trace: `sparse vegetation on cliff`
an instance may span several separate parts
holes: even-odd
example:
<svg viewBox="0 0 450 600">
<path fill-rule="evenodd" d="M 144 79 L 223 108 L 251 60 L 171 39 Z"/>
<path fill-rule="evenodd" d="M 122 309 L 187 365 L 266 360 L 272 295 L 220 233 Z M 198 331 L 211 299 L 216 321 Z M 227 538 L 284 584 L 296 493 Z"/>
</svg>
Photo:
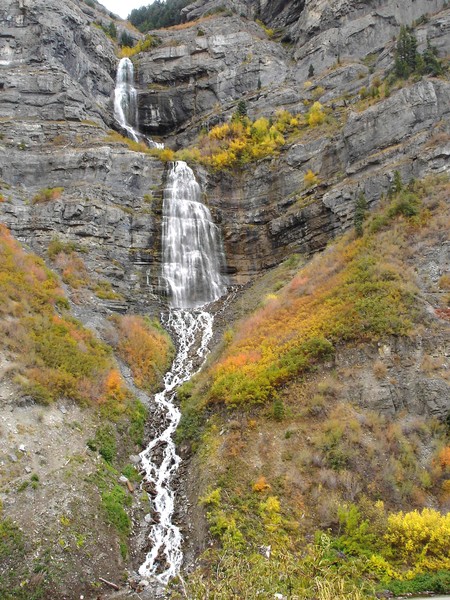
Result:
<svg viewBox="0 0 450 600">
<path fill-rule="evenodd" d="M 196 145 L 176 153 L 176 158 L 193 162 L 199 162 L 217 171 L 229 170 L 233 168 L 240 168 L 251 162 L 270 156 L 276 156 L 287 142 L 298 137 L 309 128 L 314 128 L 327 122 L 327 111 L 319 102 L 315 102 L 306 115 L 292 115 L 288 110 L 280 110 L 270 119 L 263 117 L 252 121 L 239 110 L 239 104 L 230 122 L 224 123 L 216 126 L 201 135 Z"/>
</svg>

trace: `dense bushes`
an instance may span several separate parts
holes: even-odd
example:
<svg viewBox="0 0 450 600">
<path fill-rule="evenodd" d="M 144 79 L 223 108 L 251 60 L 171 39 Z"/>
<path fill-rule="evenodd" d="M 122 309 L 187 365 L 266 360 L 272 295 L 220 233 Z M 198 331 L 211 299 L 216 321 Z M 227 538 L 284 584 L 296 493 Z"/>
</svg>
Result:
<svg viewBox="0 0 450 600">
<path fill-rule="evenodd" d="M 182 160 L 197 161 L 216 170 L 226 170 L 235 167 L 241 167 L 250 162 L 270 156 L 276 155 L 289 137 L 299 135 L 302 129 L 320 126 L 326 121 L 327 114 L 324 108 L 319 102 L 315 102 L 305 116 L 299 115 L 295 116 L 285 110 L 278 111 L 273 118 L 268 119 L 264 117 L 251 121 L 246 115 L 246 111 L 242 109 L 243 101 L 238 104 L 231 121 L 216 126 L 201 135 L 196 146 L 179 152 L 177 156 Z M 308 186 L 317 182 L 314 175 L 313 181 L 308 181 Z"/>
<path fill-rule="evenodd" d="M 144 388 L 151 392 L 155 390 L 161 384 L 164 374 L 168 368 L 173 357 L 173 346 L 169 337 L 157 322 L 138 316 L 127 316 L 123 317 L 116 317 L 114 321 L 119 337 L 117 344 L 117 349 L 122 359 L 130 366 L 136 385 Z"/>
</svg>

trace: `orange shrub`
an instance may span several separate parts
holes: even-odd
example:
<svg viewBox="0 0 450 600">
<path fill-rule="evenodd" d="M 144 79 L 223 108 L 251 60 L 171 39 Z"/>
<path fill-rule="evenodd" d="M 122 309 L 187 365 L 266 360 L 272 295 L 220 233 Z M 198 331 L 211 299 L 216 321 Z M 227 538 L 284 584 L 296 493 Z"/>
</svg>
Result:
<svg viewBox="0 0 450 600">
<path fill-rule="evenodd" d="M 439 453 L 439 457 L 438 455 L 440 466 L 445 470 L 450 470 L 450 446 L 445 446 Z"/>
<path fill-rule="evenodd" d="M 117 404 L 121 404 L 127 399 L 128 391 L 118 370 L 113 368 L 107 375 L 105 379 L 104 386 L 104 393 L 101 402 L 111 402 Z"/>
<path fill-rule="evenodd" d="M 257 492 L 261 492 L 270 490 L 271 488 L 270 484 L 269 484 L 264 476 L 260 476 L 253 486 L 253 491 Z"/>
<path fill-rule="evenodd" d="M 127 316 L 114 319 L 120 336 L 117 348 L 121 357 L 131 368 L 136 385 L 153 391 L 161 384 L 162 378 L 170 363 L 173 353 L 173 348 L 170 339 L 160 327 L 140 316 Z"/>
</svg>

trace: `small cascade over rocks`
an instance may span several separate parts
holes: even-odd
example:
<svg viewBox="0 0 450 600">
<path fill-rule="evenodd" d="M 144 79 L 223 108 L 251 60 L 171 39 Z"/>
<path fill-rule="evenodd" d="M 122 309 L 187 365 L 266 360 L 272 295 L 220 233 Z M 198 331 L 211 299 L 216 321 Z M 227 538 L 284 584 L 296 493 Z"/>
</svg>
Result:
<svg viewBox="0 0 450 600">
<path fill-rule="evenodd" d="M 149 147 L 163 148 L 164 144 L 155 142 L 139 133 L 137 94 L 134 84 L 134 66 L 132 62 L 129 58 L 125 57 L 120 60 L 117 68 L 116 81 L 116 85 L 114 93 L 114 114 L 115 118 L 121 127 L 128 133 L 129 137 L 135 141 L 145 141 Z"/>
<path fill-rule="evenodd" d="M 170 370 L 164 378 L 164 390 L 155 396 L 157 410 L 155 416 L 162 419 L 161 433 L 151 441 L 145 450 L 140 454 L 145 481 L 144 486 L 150 493 L 153 510 L 149 518 L 153 521 L 149 536 L 151 549 L 139 570 L 141 576 L 165 584 L 179 572 L 183 559 L 181 530 L 172 522 L 175 506 L 175 495 L 173 481 L 181 460 L 177 453 L 172 437 L 179 423 L 181 413 L 174 403 L 177 388 L 191 377 L 203 364 L 213 332 L 213 315 L 205 309 L 207 305 L 216 300 L 226 292 L 226 281 L 222 274 L 225 261 L 218 228 L 212 221 L 210 210 L 200 202 L 200 188 L 191 169 L 182 160 L 171 164 L 164 193 L 162 250 L 163 262 L 161 275 L 171 307 L 167 315 L 162 318 L 163 323 L 173 335 L 177 348 L 177 354 Z"/>
</svg>

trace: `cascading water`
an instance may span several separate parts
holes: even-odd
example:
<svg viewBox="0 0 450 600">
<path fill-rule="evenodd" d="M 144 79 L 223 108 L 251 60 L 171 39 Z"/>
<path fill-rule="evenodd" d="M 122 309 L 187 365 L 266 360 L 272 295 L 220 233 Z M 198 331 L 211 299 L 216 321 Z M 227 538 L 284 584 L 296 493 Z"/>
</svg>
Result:
<svg viewBox="0 0 450 600">
<path fill-rule="evenodd" d="M 179 528 L 172 522 L 175 494 L 171 484 L 180 463 L 172 437 L 180 420 L 180 412 L 173 402 L 177 387 L 190 378 L 206 356 L 213 329 L 213 315 L 200 307 L 217 299 L 226 292 L 226 282 L 220 271 L 224 264 L 224 255 L 221 247 L 219 231 L 212 221 L 210 212 L 200 201 L 200 188 L 191 169 L 181 160 L 171 165 L 164 194 L 163 213 L 163 255 L 162 278 L 171 307 L 167 318 L 163 319 L 164 323 L 176 336 L 177 354 L 171 369 L 164 378 L 164 390 L 155 396 L 155 401 L 163 416 L 164 425 L 162 433 L 152 441 L 140 455 L 146 481 L 153 493 L 153 509 L 155 517 L 150 533 L 151 549 L 139 571 L 142 577 L 153 577 L 164 585 L 179 572 L 182 562 L 182 536 Z"/>
<path fill-rule="evenodd" d="M 225 259 L 221 249 L 219 228 L 213 223 L 209 209 L 200 202 L 201 191 L 192 171 L 185 162 L 179 161 L 174 163 L 169 173 L 164 194 L 163 215 L 163 259 L 162 278 L 172 306 L 183 308 L 200 306 L 217 299 L 225 292 L 225 286 L 221 272 Z"/>
<path fill-rule="evenodd" d="M 126 130 L 129 135 L 134 141 L 144 140 L 148 146 L 161 149 L 164 148 L 164 144 L 156 142 L 149 138 L 139 133 L 138 119 L 137 92 L 134 86 L 134 66 L 130 59 L 125 57 L 120 60 L 117 68 L 116 81 L 116 85 L 114 95 L 114 116 L 123 129 Z"/>
<path fill-rule="evenodd" d="M 134 141 L 139 141 L 139 135 L 135 129 L 138 125 L 137 94 L 134 84 L 134 68 L 133 64 L 129 58 L 122 58 L 119 62 L 117 70 L 115 91 L 114 98 L 114 114 L 116 119 L 122 128 L 126 130 Z"/>
</svg>

